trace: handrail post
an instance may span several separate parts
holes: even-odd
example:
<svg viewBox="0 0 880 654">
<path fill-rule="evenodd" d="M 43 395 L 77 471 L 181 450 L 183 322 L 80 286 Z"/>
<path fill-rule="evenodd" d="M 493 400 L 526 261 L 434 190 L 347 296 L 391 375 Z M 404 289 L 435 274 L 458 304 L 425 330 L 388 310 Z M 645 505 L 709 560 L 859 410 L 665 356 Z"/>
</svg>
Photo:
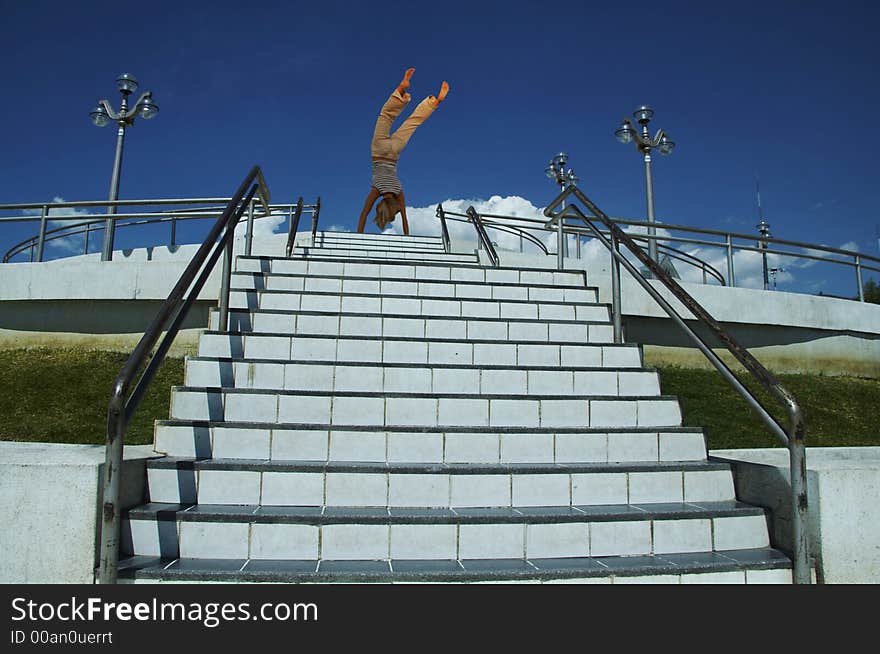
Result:
<svg viewBox="0 0 880 654">
<path fill-rule="evenodd" d="M 84 238 L 84 242 L 83 255 L 88 254 L 89 239 L 91 228 L 91 224 L 87 222 Z"/>
<path fill-rule="evenodd" d="M 319 217 L 321 200 L 319 195 L 317 198 L 315 209 L 312 216 L 312 228 L 311 232 L 312 236 L 312 246 L 315 247 L 315 242 Z"/>
<path fill-rule="evenodd" d="M 121 395 L 122 389 L 117 386 L 108 413 L 108 432 L 113 435 L 106 449 L 103 476 L 101 509 L 101 536 L 98 578 L 98 584 L 116 584 L 118 572 L 119 534 L 120 526 L 119 515 L 120 475 L 123 457 L 125 421 Z"/>
<path fill-rule="evenodd" d="M 36 258 L 37 262 L 43 262 L 45 240 L 47 224 L 48 206 L 44 204 L 41 211 L 40 228 L 38 240 Z"/>
<path fill-rule="evenodd" d="M 245 256 L 250 256 L 252 252 L 253 229 L 254 221 L 254 204 L 255 200 L 251 199 L 248 206 L 248 214 L 245 238 L 245 250 L 244 252 Z"/>
<path fill-rule="evenodd" d="M 855 255 L 854 257 L 858 288 L 858 296 L 860 302 L 864 302 L 864 291 L 862 275 L 861 264 L 861 259 L 859 255 Z"/>
<path fill-rule="evenodd" d="M 557 218 L 557 270 L 564 270 L 564 244 L 563 223 L 562 212 L 560 212 Z"/>
<path fill-rule="evenodd" d="M 172 216 L 171 221 L 171 232 L 170 245 L 173 249 L 176 245 L 176 216 Z"/>
<path fill-rule="evenodd" d="M 222 267 L 221 286 L 219 301 L 219 313 L 217 331 L 228 331 L 229 327 L 229 304 L 234 238 L 234 225 L 230 225 L 227 229 L 233 232 L 228 239 L 224 250 Z"/>
<path fill-rule="evenodd" d="M 615 253 L 619 253 L 619 247 L 616 236 L 612 231 L 611 235 L 612 251 L 610 252 L 611 258 L 612 309 L 613 331 L 614 342 L 619 344 L 623 342 L 622 324 L 622 309 L 620 279 L 620 265 Z"/>
<path fill-rule="evenodd" d="M 732 237 L 729 233 L 726 236 L 726 240 L 727 262 L 728 278 L 727 282 L 729 287 L 735 287 L 734 259 Z"/>
<path fill-rule="evenodd" d="M 441 222 L 441 234 L 445 253 L 450 253 L 451 249 L 451 244 L 445 217 L 445 213 L 443 209 L 442 204 L 438 204 L 437 214 Z"/>
</svg>

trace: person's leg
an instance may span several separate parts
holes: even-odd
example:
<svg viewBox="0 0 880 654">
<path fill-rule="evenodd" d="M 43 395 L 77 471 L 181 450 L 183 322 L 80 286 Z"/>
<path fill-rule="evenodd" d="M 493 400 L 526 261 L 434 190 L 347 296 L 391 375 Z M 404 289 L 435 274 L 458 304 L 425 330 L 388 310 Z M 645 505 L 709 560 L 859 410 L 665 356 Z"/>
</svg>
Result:
<svg viewBox="0 0 880 654">
<path fill-rule="evenodd" d="M 415 68 L 411 68 L 406 71 L 402 80 L 386 101 L 380 111 L 376 123 L 371 143 L 371 156 L 374 158 L 395 159 L 390 140 L 390 131 L 391 125 L 411 98 L 410 94 L 406 90 L 410 85 L 410 80 Z"/>
<path fill-rule="evenodd" d="M 434 111 L 445 98 L 449 90 L 448 82 L 444 81 L 437 97 L 433 96 L 429 96 L 420 102 L 418 106 L 414 109 L 412 113 L 391 136 L 391 147 L 395 157 L 399 155 L 406 145 L 417 127 L 421 125 Z"/>
</svg>

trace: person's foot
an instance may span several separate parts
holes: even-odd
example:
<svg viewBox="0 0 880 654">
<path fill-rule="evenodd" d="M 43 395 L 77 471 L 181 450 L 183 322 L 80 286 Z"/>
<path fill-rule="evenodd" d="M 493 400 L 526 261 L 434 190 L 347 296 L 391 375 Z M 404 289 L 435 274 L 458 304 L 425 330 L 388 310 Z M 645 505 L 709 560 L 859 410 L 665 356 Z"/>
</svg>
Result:
<svg viewBox="0 0 880 654">
<path fill-rule="evenodd" d="M 449 84 L 445 81 L 443 81 L 438 95 L 437 97 L 431 96 L 431 99 L 435 107 L 444 100 L 447 95 L 449 91 Z"/>
<path fill-rule="evenodd" d="M 410 85 L 410 80 L 416 68 L 412 67 L 405 71 L 403 78 L 399 85 L 397 89 L 400 95 L 405 97 L 409 95 L 406 92 Z"/>
</svg>

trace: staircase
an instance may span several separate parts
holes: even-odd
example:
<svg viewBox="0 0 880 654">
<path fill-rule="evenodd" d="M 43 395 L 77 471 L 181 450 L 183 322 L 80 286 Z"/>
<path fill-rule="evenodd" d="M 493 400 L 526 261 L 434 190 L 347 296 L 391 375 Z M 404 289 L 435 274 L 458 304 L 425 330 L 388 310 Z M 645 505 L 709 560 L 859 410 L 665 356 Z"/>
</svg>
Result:
<svg viewBox="0 0 880 654">
<path fill-rule="evenodd" d="M 736 501 L 730 467 L 708 459 L 702 430 L 682 427 L 678 400 L 661 394 L 657 371 L 644 368 L 639 345 L 613 343 L 608 306 L 599 303 L 583 272 L 484 267 L 474 254 L 445 254 L 439 238 L 323 232 L 312 247 L 296 248 L 292 258 L 239 257 L 233 275 L 229 331 L 217 331 L 217 315 L 200 340 L 199 355 L 187 359 L 185 385 L 172 390 L 171 419 L 157 422 L 154 448 L 167 456 L 148 462 L 149 503 L 129 510 L 122 523 L 121 581 L 351 582 L 452 581 L 791 583 L 791 561 L 770 546 L 764 510 Z"/>
</svg>

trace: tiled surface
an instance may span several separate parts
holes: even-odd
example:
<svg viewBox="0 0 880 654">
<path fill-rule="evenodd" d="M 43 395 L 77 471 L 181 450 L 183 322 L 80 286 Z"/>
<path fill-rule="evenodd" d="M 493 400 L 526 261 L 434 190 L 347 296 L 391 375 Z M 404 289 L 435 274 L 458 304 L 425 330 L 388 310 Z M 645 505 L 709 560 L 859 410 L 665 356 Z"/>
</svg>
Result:
<svg viewBox="0 0 880 654">
<path fill-rule="evenodd" d="M 269 580 L 298 575 L 353 579 L 413 579 L 462 575 L 465 580 L 552 580 L 673 583 L 768 583 L 788 579 L 759 553 L 769 544 L 763 514 L 736 515 L 730 504 L 712 503 L 733 498 L 732 477 L 727 469 L 665 468 L 661 462 L 706 461 L 705 440 L 699 432 L 674 429 L 682 421 L 677 400 L 661 397 L 657 373 L 642 368 L 640 348 L 612 344 L 608 307 L 598 304 L 582 273 L 542 270 L 488 269 L 474 265 L 474 257 L 445 256 L 437 239 L 414 240 L 326 234 L 324 248 L 314 248 L 301 260 L 239 258 L 239 268 L 264 274 L 235 274 L 233 291 L 234 323 L 248 334 L 204 334 L 198 346 L 201 358 L 187 362 L 187 385 L 173 393 L 172 422 L 157 428 L 157 444 L 180 456 L 256 462 L 248 467 L 152 468 L 148 477 L 157 500 L 201 503 L 179 520 L 127 520 L 122 540 L 145 554 L 143 570 L 158 569 L 155 557 L 185 557 L 168 565 L 170 575 L 248 574 Z M 510 466 L 510 470 L 476 471 L 474 465 Z M 466 265 L 419 264 L 427 257 Z M 576 471 L 572 466 L 590 462 L 607 467 Z M 384 470 L 386 462 L 405 464 L 406 468 Z M 377 261 L 351 261 L 366 252 Z M 319 253 L 335 260 L 308 259 Z M 261 471 L 260 460 L 276 465 Z"/>
</svg>

